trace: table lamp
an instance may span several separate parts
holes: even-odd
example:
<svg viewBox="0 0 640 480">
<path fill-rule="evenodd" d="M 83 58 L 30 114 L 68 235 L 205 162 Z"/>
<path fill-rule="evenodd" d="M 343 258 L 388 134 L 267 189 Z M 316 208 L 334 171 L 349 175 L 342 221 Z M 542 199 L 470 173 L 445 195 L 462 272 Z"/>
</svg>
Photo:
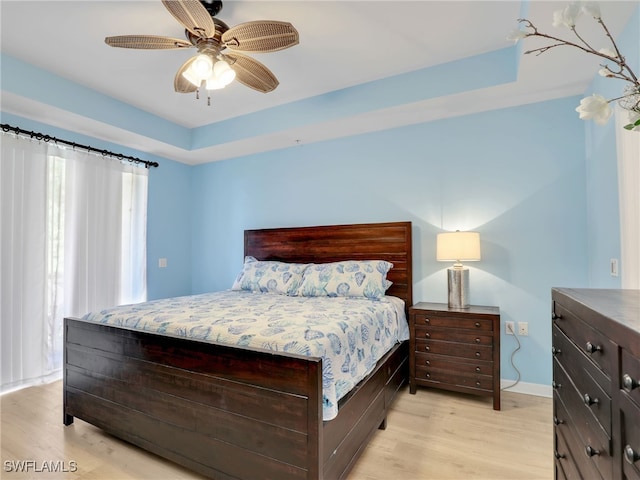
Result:
<svg viewBox="0 0 640 480">
<path fill-rule="evenodd" d="M 437 261 L 455 261 L 453 267 L 447 269 L 448 275 L 448 304 L 450 308 L 460 308 L 464 309 L 469 307 L 469 270 L 462 265 L 461 261 L 478 261 L 481 259 L 480 242 L 480 237 L 478 232 L 468 232 L 457 231 L 451 232 L 441 233 L 437 235 Z"/>
</svg>

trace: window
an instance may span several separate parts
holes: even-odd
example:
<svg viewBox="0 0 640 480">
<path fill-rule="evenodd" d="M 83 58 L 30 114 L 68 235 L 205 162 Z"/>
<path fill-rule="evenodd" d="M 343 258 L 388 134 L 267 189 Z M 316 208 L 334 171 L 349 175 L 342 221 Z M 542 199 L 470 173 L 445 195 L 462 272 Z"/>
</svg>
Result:
<svg viewBox="0 0 640 480">
<path fill-rule="evenodd" d="M 146 214 L 148 170 L 132 165 L 9 135 L 3 135 L 0 169 L 1 230 L 0 283 L 0 336 L 2 344 L 2 391 L 60 377 L 62 358 L 62 325 L 65 316 L 81 316 L 89 311 L 126 303 L 133 303 L 146 300 Z"/>
</svg>

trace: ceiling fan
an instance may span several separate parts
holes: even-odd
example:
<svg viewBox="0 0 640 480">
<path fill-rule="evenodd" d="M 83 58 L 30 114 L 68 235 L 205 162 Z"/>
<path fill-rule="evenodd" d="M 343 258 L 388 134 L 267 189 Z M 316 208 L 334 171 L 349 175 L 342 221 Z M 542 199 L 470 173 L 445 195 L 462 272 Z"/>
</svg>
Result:
<svg viewBox="0 0 640 480">
<path fill-rule="evenodd" d="M 231 28 L 222 21 L 215 17 L 222 8 L 222 1 L 202 0 L 162 0 L 163 5 L 185 29 L 186 40 L 182 39 L 152 35 L 132 35 L 110 36 L 105 38 L 106 44 L 115 47 L 138 49 L 171 49 L 196 48 L 198 53 L 186 61 L 178 70 L 174 79 L 174 90 L 179 93 L 197 92 L 203 87 L 209 91 L 223 88 L 235 79 L 244 85 L 260 92 L 266 93 L 275 89 L 279 83 L 274 74 L 265 66 L 251 57 L 238 52 L 263 53 L 279 51 L 293 46 L 299 43 L 299 34 L 291 23 L 286 22 L 262 20 L 243 23 Z"/>
</svg>

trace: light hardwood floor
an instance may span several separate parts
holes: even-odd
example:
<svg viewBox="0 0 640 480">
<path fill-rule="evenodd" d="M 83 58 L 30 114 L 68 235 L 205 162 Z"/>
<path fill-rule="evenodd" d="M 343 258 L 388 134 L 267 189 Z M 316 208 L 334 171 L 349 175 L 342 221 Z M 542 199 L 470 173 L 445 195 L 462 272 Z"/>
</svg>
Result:
<svg viewBox="0 0 640 480">
<path fill-rule="evenodd" d="M 401 392 L 388 417 L 387 429 L 376 433 L 347 480 L 499 479 L 512 480 L 525 479 L 540 480 L 553 478 L 552 406 L 551 399 L 506 392 L 502 393 L 502 411 L 492 411 L 491 399 L 421 388 L 412 396 L 405 387 Z M 202 479 L 202 477 L 110 436 L 77 418 L 71 427 L 62 426 L 62 394 L 61 381 L 47 385 L 29 388 L 2 396 L 0 400 L 2 478 L 7 480 L 32 478 L 40 480 L 51 479 L 115 480 L 142 479 Z M 18 461 L 34 461 L 28 468 Z M 46 470 L 76 470 L 64 473 Z"/>
</svg>

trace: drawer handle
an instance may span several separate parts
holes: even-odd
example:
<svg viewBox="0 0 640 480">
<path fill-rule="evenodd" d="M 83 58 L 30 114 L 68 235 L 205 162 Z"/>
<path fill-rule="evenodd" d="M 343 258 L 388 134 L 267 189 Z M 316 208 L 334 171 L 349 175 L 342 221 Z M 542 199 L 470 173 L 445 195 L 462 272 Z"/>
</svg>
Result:
<svg viewBox="0 0 640 480">
<path fill-rule="evenodd" d="M 640 460 L 640 455 L 636 452 L 633 449 L 630 445 L 626 445 L 624 448 L 624 457 L 627 462 L 632 465 L 639 460 Z"/>
<path fill-rule="evenodd" d="M 476 322 L 475 325 L 475 327 L 480 328 L 481 324 L 480 322 Z"/>
<path fill-rule="evenodd" d="M 554 455 L 556 459 L 562 459 L 567 457 L 565 455 L 560 453 L 557 450 L 556 452 L 555 450 Z"/>
<path fill-rule="evenodd" d="M 584 403 L 586 406 L 590 406 L 596 404 L 596 405 L 600 403 L 599 399 L 596 396 L 595 398 L 590 396 L 589 394 L 585 394 L 583 398 Z"/>
<path fill-rule="evenodd" d="M 600 455 L 600 451 L 588 445 L 588 446 L 585 447 L 585 452 L 588 457 L 591 457 L 595 456 Z"/>
<path fill-rule="evenodd" d="M 552 388 L 555 389 L 559 389 L 563 386 L 561 384 L 554 381 L 552 383 Z"/>
<path fill-rule="evenodd" d="M 553 421 L 554 425 L 560 425 L 565 423 L 564 420 L 560 420 L 557 416 L 554 416 Z"/>
<path fill-rule="evenodd" d="M 430 351 L 430 347 L 429 346 L 425 346 L 425 351 Z"/>
<path fill-rule="evenodd" d="M 481 372 L 481 368 L 480 367 L 476 367 L 475 370 L 478 374 L 479 373 Z"/>
<path fill-rule="evenodd" d="M 557 348 L 554 346 L 552 346 L 552 353 L 553 355 L 557 355 L 561 353 L 561 349 Z"/>
<path fill-rule="evenodd" d="M 475 341 L 478 345 L 481 341 L 481 340 L 480 338 L 476 338 Z"/>
<path fill-rule="evenodd" d="M 425 335 L 426 338 L 430 338 L 430 333 L 428 332 L 426 332 Z"/>
<path fill-rule="evenodd" d="M 426 318 L 424 319 L 425 323 L 429 324 L 430 323 L 430 319 L 428 318 Z"/>
<path fill-rule="evenodd" d="M 557 314 L 554 312 L 552 312 L 552 319 L 561 319 L 563 318 L 561 314 Z"/>
<path fill-rule="evenodd" d="M 428 380 L 430 377 L 430 373 L 426 373 L 425 376 Z"/>
<path fill-rule="evenodd" d="M 427 360 L 425 361 L 425 365 L 430 366 L 430 362 L 431 361 Z"/>
<path fill-rule="evenodd" d="M 480 352 L 476 352 L 475 355 L 478 359 L 479 358 L 481 357 L 481 353 Z"/>
<path fill-rule="evenodd" d="M 587 342 L 585 348 L 586 352 L 592 354 L 596 352 L 602 352 L 602 350 L 603 350 L 601 345 L 595 345 L 590 342 Z"/>
<path fill-rule="evenodd" d="M 623 389 L 629 393 L 640 385 L 640 381 L 638 380 L 633 379 L 630 375 L 625 373 L 622 378 Z"/>
<path fill-rule="evenodd" d="M 481 382 L 480 381 L 476 381 L 476 386 L 480 387 L 481 386 Z"/>
</svg>

